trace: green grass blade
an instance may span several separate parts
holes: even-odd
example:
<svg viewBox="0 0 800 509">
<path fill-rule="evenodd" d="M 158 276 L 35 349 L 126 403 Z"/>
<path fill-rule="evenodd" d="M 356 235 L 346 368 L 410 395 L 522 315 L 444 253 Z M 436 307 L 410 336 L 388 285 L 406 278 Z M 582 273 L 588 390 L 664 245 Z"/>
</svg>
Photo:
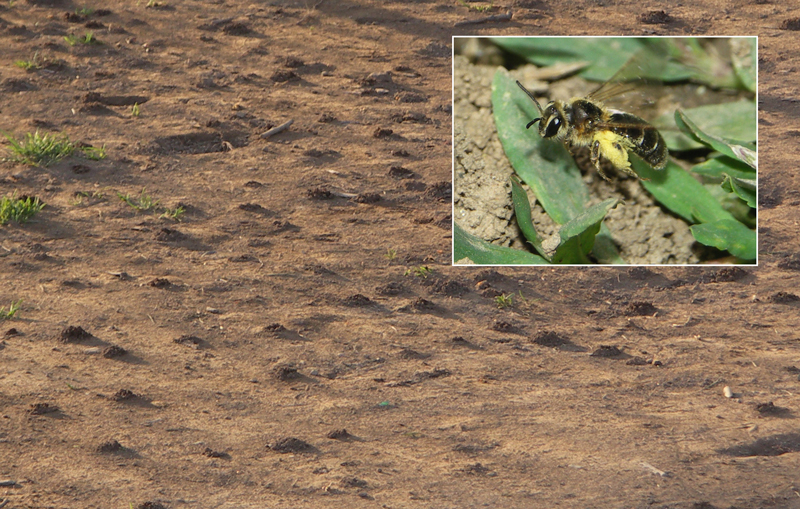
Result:
<svg viewBox="0 0 800 509">
<path fill-rule="evenodd" d="M 632 165 L 634 169 L 643 179 L 642 184 L 647 191 L 651 193 L 656 200 L 674 213 L 690 223 L 701 222 L 710 222 L 733 218 L 703 185 L 698 182 L 693 176 L 671 161 L 665 170 L 656 171 L 638 158 L 632 158 Z"/>
<path fill-rule="evenodd" d="M 522 187 L 518 177 L 515 175 L 511 175 L 512 195 L 512 199 L 516 218 L 519 227 L 525 237 L 542 256 L 546 255 L 541 245 L 541 241 L 533 225 L 531 211 L 531 206 L 527 194 Z"/>
<path fill-rule="evenodd" d="M 537 255 L 523 251 L 500 246 L 493 245 L 466 232 L 456 223 L 454 227 L 454 261 L 457 262 L 466 258 L 476 264 L 499 265 L 531 265 L 548 264 L 547 260 Z"/>
<path fill-rule="evenodd" d="M 746 261 L 752 261 L 756 259 L 757 248 L 756 241 L 756 232 L 737 221 L 732 219 L 727 219 L 708 223 L 694 225 L 690 228 L 695 239 L 702 244 L 715 247 L 721 250 L 725 250 L 737 257 Z"/>
<path fill-rule="evenodd" d="M 507 156 L 516 172 L 531 189 L 539 202 L 551 218 L 558 224 L 563 224 L 581 213 L 588 198 L 588 191 L 570 153 L 562 144 L 541 138 L 535 128 L 525 129 L 526 124 L 538 115 L 536 108 L 530 99 L 516 84 L 505 69 L 497 69 L 492 84 L 492 105 L 498 134 Z"/>
<path fill-rule="evenodd" d="M 726 132 L 726 139 L 707 133 L 699 127 L 682 111 L 679 108 L 675 113 L 675 120 L 677 125 L 684 133 L 723 154 L 742 161 L 755 169 L 757 156 L 754 150 L 754 145 L 749 146 L 745 146 L 740 142 L 728 141 L 735 139 L 755 139 L 755 132 L 752 138 L 749 137 L 743 138 L 731 135 L 730 131 Z M 751 121 L 753 128 L 755 128 L 755 116 Z"/>
<path fill-rule="evenodd" d="M 615 198 L 611 198 L 593 206 L 562 226 L 559 232 L 561 241 L 552 258 L 553 263 L 586 264 L 591 263 L 589 256 L 594 246 L 595 238 L 600 230 L 601 224 L 610 209 L 614 207 L 619 201 Z"/>
<path fill-rule="evenodd" d="M 737 195 L 741 199 L 746 202 L 749 207 L 756 208 L 757 202 L 756 192 L 757 184 L 755 179 L 743 179 L 734 177 L 726 174 L 722 183 L 722 188 Z"/>
<path fill-rule="evenodd" d="M 757 86 L 757 39 L 754 37 L 735 37 L 730 40 L 732 64 L 737 77 L 744 88 L 755 93 Z"/>
<path fill-rule="evenodd" d="M 756 174 L 755 169 L 736 159 L 726 156 L 719 155 L 693 167 L 691 172 L 701 175 L 721 180 L 727 175 L 737 178 L 746 179 L 755 179 Z"/>
<path fill-rule="evenodd" d="M 726 139 L 756 140 L 756 119 L 757 111 L 754 101 L 745 100 L 726 103 L 709 105 L 683 110 L 684 114 L 690 118 L 695 119 L 698 130 L 709 133 L 718 133 Z M 691 150 L 704 147 L 705 143 L 687 133 L 682 132 L 676 122 L 676 114 L 668 113 L 657 118 L 653 123 L 660 131 L 670 149 L 674 151 Z"/>
</svg>

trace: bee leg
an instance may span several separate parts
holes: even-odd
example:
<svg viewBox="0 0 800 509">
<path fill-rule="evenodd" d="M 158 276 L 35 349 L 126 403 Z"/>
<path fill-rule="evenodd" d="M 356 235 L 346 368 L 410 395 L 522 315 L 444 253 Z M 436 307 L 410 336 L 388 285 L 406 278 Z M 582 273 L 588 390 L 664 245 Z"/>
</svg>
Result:
<svg viewBox="0 0 800 509">
<path fill-rule="evenodd" d="M 591 145 L 590 155 L 590 159 L 596 168 L 599 175 L 605 180 L 610 182 L 610 179 L 606 176 L 601 167 L 600 160 L 600 142 L 596 139 Z"/>
</svg>

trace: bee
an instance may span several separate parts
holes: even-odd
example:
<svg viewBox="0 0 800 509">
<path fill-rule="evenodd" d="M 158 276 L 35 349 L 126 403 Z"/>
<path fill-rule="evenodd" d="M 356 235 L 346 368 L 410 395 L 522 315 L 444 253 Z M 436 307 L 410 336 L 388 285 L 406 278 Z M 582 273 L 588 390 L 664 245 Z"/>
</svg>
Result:
<svg viewBox="0 0 800 509">
<path fill-rule="evenodd" d="M 641 178 L 631 169 L 629 153 L 633 152 L 656 170 L 664 170 L 668 161 L 668 151 L 665 141 L 657 129 L 638 116 L 621 111 L 606 108 L 602 101 L 633 89 L 629 84 L 615 83 L 613 77 L 585 97 L 577 97 L 568 101 L 552 100 L 543 108 L 531 92 L 518 81 L 517 85 L 527 94 L 537 107 L 540 116 L 527 124 L 526 129 L 539 122 L 538 131 L 543 138 L 556 140 L 574 146 L 589 146 L 592 161 L 603 179 L 609 180 L 601 168 L 600 161 L 601 155 L 616 168 L 637 178 Z"/>
</svg>

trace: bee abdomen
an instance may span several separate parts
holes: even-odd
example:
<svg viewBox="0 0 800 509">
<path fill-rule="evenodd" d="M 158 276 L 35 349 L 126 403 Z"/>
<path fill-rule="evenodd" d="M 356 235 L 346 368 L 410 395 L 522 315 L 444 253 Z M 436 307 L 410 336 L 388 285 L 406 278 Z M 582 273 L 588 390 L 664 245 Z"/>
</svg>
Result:
<svg viewBox="0 0 800 509">
<path fill-rule="evenodd" d="M 656 170 L 661 170 L 666 167 L 668 156 L 668 150 L 665 141 L 657 129 L 638 117 L 629 113 L 618 112 L 611 115 L 611 123 L 616 124 L 612 129 L 615 133 L 625 137 L 631 142 L 632 151 Z"/>
</svg>

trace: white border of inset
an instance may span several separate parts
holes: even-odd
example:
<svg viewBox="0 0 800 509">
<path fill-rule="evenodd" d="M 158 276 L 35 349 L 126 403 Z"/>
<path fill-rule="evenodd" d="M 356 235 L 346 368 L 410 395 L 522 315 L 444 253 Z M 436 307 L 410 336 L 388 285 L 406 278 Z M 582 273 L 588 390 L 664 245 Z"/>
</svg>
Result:
<svg viewBox="0 0 800 509">
<path fill-rule="evenodd" d="M 758 109 L 759 101 L 759 84 L 758 35 L 716 36 L 574 36 L 498 36 L 476 35 L 453 35 L 451 39 L 451 173 L 452 192 L 451 205 L 451 266 L 456 267 L 535 267 L 539 268 L 568 267 L 612 268 L 619 267 L 757 267 L 759 254 L 758 250 L 759 230 L 758 196 L 759 190 L 758 151 L 760 147 L 758 142 L 759 134 Z M 455 137 L 455 43 L 456 39 L 487 38 L 553 38 L 551 37 L 588 39 L 653 38 L 686 39 L 715 39 L 756 38 L 756 91 L 755 95 L 756 113 L 756 226 L 756 262 L 751 264 L 712 264 L 708 263 L 690 264 L 594 264 L 589 265 L 569 264 L 547 264 L 537 265 L 533 264 L 505 265 L 483 264 L 456 264 L 455 255 L 455 152 Z"/>
</svg>

